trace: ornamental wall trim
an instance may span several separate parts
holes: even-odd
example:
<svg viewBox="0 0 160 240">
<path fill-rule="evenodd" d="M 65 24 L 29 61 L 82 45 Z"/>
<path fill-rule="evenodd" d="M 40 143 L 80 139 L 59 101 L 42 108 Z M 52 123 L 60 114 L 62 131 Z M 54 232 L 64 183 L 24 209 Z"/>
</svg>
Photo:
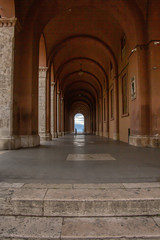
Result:
<svg viewBox="0 0 160 240">
<path fill-rule="evenodd" d="M 2 17 L 4 18 L 0 18 L 0 27 L 14 27 L 16 25 L 17 19 L 18 18 L 8 18 Z"/>
<path fill-rule="evenodd" d="M 39 66 L 39 72 L 47 72 L 48 68 L 49 67 L 45 67 Z"/>
<path fill-rule="evenodd" d="M 55 86 L 56 83 L 55 82 L 51 82 L 51 86 Z"/>
</svg>

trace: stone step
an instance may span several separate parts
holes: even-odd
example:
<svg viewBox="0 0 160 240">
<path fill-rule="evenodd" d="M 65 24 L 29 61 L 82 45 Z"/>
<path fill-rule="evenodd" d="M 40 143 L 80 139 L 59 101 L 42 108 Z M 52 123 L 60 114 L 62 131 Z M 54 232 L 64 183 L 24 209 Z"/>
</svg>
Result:
<svg viewBox="0 0 160 240">
<path fill-rule="evenodd" d="M 10 240 L 8 239 L 17 240 L 53 240 L 96 240 L 94 239 L 101 240 L 109 240 L 113 239 L 130 240 L 140 239 L 147 240 L 160 240 L 160 217 L 104 217 L 93 218 L 95 217 L 87 218 L 70 218 L 66 217 L 62 218 L 52 217 L 24 217 L 4 216 L 0 216 L 0 240 Z"/>
<path fill-rule="evenodd" d="M 160 214 L 160 187 L 159 183 L 149 184 L 145 183 L 145 184 L 107 184 L 97 185 L 93 184 L 85 185 L 80 184 L 72 185 L 60 185 L 20 184 L 16 183 L 11 185 L 1 184 L 0 191 L 0 215 L 13 216 L 35 216 L 52 217 L 50 216 L 59 217 L 97 217 L 120 216 L 155 216 Z"/>
<path fill-rule="evenodd" d="M 104 218 L 64 218 L 63 226 L 62 228 L 61 239 L 66 240 L 93 240 L 97 239 L 101 240 L 102 239 L 109 240 L 113 239 L 130 240 L 136 240 L 134 239 L 141 240 L 139 239 L 147 240 L 160 239 L 160 218 L 136 217 L 106 217 Z"/>
</svg>

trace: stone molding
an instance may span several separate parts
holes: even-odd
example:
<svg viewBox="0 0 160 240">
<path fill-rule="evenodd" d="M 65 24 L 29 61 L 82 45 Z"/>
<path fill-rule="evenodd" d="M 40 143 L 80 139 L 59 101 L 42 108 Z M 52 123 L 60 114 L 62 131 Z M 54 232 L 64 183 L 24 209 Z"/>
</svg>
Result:
<svg viewBox="0 0 160 240">
<path fill-rule="evenodd" d="M 43 67 L 39 66 L 39 72 L 47 72 L 48 68 L 49 67 Z"/>
<path fill-rule="evenodd" d="M 18 18 L 0 18 L 0 27 L 14 27 L 16 25 L 17 19 Z"/>
</svg>

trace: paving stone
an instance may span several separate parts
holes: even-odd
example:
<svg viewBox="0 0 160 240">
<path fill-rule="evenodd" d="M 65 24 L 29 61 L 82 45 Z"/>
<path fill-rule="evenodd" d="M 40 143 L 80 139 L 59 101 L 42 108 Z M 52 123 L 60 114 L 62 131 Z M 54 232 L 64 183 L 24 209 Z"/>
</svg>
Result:
<svg viewBox="0 0 160 240">
<path fill-rule="evenodd" d="M 10 183 L 4 182 L 0 182 L 0 188 L 20 188 L 25 184 L 23 183 Z"/>
<path fill-rule="evenodd" d="M 23 188 L 31 188 L 42 189 L 46 189 L 44 188 L 49 189 L 72 189 L 73 185 L 72 187 L 72 184 L 38 184 L 34 183 L 36 184 L 32 184 L 28 183 L 30 184 L 24 184 Z"/>
<path fill-rule="evenodd" d="M 12 239 L 16 239 L 20 240 L 25 239 L 37 239 L 37 240 L 41 239 L 50 240 L 54 239 L 55 240 L 59 240 L 62 226 L 62 218 L 48 218 L 42 217 L 44 218 L 34 217 L 25 217 L 1 216 L 0 219 L 0 240 Z"/>
<path fill-rule="evenodd" d="M 93 189 L 64 189 L 66 190 L 58 189 L 49 189 L 45 197 L 44 206 L 44 215 L 47 216 L 112 216 L 149 215 L 157 215 L 160 211 L 160 189 L 107 189 L 103 190 Z"/>
<path fill-rule="evenodd" d="M 104 189 L 111 188 L 111 189 L 115 188 L 119 189 L 117 188 L 124 188 L 123 184 L 113 183 L 109 184 L 73 184 L 73 188 L 82 189 Z"/>
<path fill-rule="evenodd" d="M 152 199 L 152 200 L 159 199 L 160 199 L 160 189 L 154 188 L 153 189 L 149 188 L 150 189 L 49 189 L 46 194 L 45 196 L 45 200 L 83 200 L 81 201 L 90 200 L 97 200 L 95 199 L 102 200 L 133 200 L 138 199 L 136 200 L 143 199 L 147 200 Z"/>
<path fill-rule="evenodd" d="M 66 160 L 69 161 L 69 160 L 72 161 L 97 161 L 116 160 L 116 159 L 109 154 L 70 154 L 68 155 Z"/>
<path fill-rule="evenodd" d="M 150 182 L 152 183 L 123 183 L 123 186 L 126 188 L 160 188 L 160 182 L 152 182 L 154 183 Z"/>
<path fill-rule="evenodd" d="M 12 200 L 43 200 L 45 195 L 47 191 L 47 189 L 31 189 L 33 188 L 29 189 L 21 188 L 22 189 L 18 189 L 14 191 L 12 198 Z"/>
<path fill-rule="evenodd" d="M 156 225 L 157 223 L 160 228 L 160 215 L 157 217 L 153 217 L 153 218 L 156 223 Z"/>
<path fill-rule="evenodd" d="M 84 239 L 92 240 L 97 239 L 138 239 L 150 239 L 148 240 L 155 239 L 160 239 L 160 229 L 155 223 L 152 218 L 142 217 L 136 217 L 132 218 L 124 217 L 119 218 L 119 217 L 115 218 L 109 217 L 111 218 L 65 218 L 64 220 L 64 224 L 62 230 L 61 239 L 64 240 L 69 240 L 73 239 L 77 240 Z"/>
</svg>

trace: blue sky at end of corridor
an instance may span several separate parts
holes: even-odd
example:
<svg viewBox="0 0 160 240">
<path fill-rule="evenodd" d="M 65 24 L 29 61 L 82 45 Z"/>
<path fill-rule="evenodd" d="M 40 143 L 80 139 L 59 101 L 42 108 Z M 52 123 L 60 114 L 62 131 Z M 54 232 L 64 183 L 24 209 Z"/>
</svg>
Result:
<svg viewBox="0 0 160 240">
<path fill-rule="evenodd" d="M 81 114 L 79 113 L 75 115 L 75 123 L 77 124 L 84 125 L 84 116 Z"/>
</svg>

